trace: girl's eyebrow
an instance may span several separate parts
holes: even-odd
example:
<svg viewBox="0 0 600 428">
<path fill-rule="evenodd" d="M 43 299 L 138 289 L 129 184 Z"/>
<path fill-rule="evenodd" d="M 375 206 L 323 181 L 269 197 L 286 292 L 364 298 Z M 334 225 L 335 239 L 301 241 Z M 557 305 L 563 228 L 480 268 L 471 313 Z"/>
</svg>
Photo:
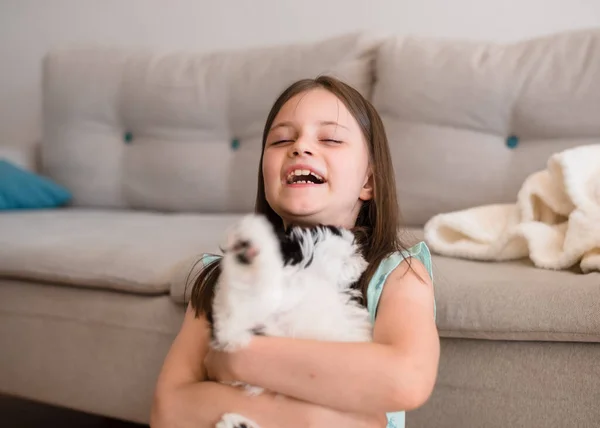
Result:
<svg viewBox="0 0 600 428">
<path fill-rule="evenodd" d="M 277 124 L 276 124 L 270 128 L 269 132 L 270 132 L 278 128 L 287 127 L 293 127 L 293 123 L 288 121 L 284 121 Z"/>
<path fill-rule="evenodd" d="M 331 125 L 338 126 L 348 130 L 349 128 L 344 125 L 341 124 L 335 121 L 322 121 L 321 120 L 320 125 L 324 126 Z"/>
<path fill-rule="evenodd" d="M 348 130 L 349 128 L 346 126 L 339 123 L 335 121 L 321 121 L 318 123 L 322 126 L 338 126 Z M 285 121 L 276 124 L 270 128 L 269 132 L 270 132 L 278 128 L 289 127 L 293 127 L 293 123 L 289 121 Z"/>
</svg>

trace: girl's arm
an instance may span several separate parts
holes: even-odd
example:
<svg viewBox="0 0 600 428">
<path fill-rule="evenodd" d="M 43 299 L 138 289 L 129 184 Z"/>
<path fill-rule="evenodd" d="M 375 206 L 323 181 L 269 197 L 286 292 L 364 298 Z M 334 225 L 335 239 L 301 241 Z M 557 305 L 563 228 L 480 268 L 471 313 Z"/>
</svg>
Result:
<svg viewBox="0 0 600 428">
<path fill-rule="evenodd" d="M 265 393 L 255 397 L 250 397 L 243 391 L 228 385 L 206 381 L 206 372 L 203 362 L 207 352 L 210 334 L 207 321 L 204 317 L 195 318 L 192 308 L 188 308 L 183 324 L 166 358 L 156 386 L 149 424 L 154 428 L 197 428 L 208 427 L 213 428 L 224 412 L 233 412 L 241 414 L 253 420 L 263 428 L 287 426 L 300 428 L 340 426 L 362 428 L 386 426 L 385 414 L 375 416 L 344 412 L 290 398 L 275 398 L 273 394 Z"/>
<path fill-rule="evenodd" d="M 301 428 L 313 427 L 318 428 L 340 427 L 357 428 L 384 428 L 388 421 L 383 413 L 379 417 L 342 412 L 309 403 L 265 393 L 255 397 L 249 397 L 243 390 L 215 382 L 197 382 L 182 386 L 172 391 L 169 398 L 164 401 L 164 408 L 159 400 L 153 409 L 150 426 L 154 428 L 200 428 L 207 427 L 214 428 L 223 413 L 230 412 L 241 414 L 256 422 L 262 428 L 294 427 Z"/>
<path fill-rule="evenodd" d="M 214 362 L 214 370 L 229 380 L 239 380 L 275 391 L 288 396 L 344 411 L 352 411 L 370 414 L 415 409 L 425 403 L 432 392 L 436 380 L 439 356 L 439 338 L 435 323 L 433 287 L 426 269 L 419 260 L 413 259 L 411 263 L 416 273 L 410 270 L 405 260 L 389 275 L 381 296 L 374 331 L 374 343 L 345 343 L 257 336 L 253 339 L 247 348 L 228 355 L 209 356 Z"/>
</svg>

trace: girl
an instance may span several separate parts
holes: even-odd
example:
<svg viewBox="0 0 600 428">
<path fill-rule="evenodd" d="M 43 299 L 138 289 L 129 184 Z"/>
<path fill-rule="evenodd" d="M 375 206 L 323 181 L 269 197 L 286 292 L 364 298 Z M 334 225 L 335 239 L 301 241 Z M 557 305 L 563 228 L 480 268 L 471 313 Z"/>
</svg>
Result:
<svg viewBox="0 0 600 428">
<path fill-rule="evenodd" d="M 155 428 L 213 427 L 224 412 L 236 412 L 254 420 L 263 427 L 404 427 L 404 412 L 422 406 L 430 396 L 436 379 L 439 354 L 430 254 L 424 242 L 407 249 L 399 241 L 399 214 L 392 162 L 382 121 L 372 105 L 354 89 L 330 76 L 297 81 L 280 95 L 268 116 L 263 135 L 255 212 L 266 215 L 275 228 L 284 228 L 290 224 L 331 224 L 355 229 L 361 239 L 369 266 L 358 284 L 374 324 L 373 343 L 344 343 L 255 336 L 247 347 L 234 353 L 220 353 L 209 349 L 212 292 L 219 270 L 209 262 L 195 283 L 182 327 L 167 356 L 157 384 L 150 423 Z M 323 183 L 288 184 L 287 175 L 295 169 L 309 170 L 322 177 Z M 218 382 L 235 380 L 265 388 L 272 392 L 249 398 L 242 390 Z M 286 397 L 275 399 L 276 392 Z"/>
</svg>

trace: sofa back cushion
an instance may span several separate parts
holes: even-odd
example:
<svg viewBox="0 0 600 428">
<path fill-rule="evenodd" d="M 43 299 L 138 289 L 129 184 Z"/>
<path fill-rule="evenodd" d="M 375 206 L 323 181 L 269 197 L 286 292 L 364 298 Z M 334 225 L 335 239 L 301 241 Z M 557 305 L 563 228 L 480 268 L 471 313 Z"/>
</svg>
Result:
<svg viewBox="0 0 600 428">
<path fill-rule="evenodd" d="M 434 214 L 486 204 L 515 202 L 518 190 L 526 177 L 533 172 L 546 167 L 546 161 L 552 153 L 578 145 L 600 143 L 600 30 L 584 30 L 547 36 L 507 45 L 466 41 L 398 37 L 386 40 L 377 53 L 375 66 L 376 74 L 373 102 L 384 120 L 393 155 L 399 198 L 405 223 L 414 226 L 422 225 Z"/>
<path fill-rule="evenodd" d="M 254 207 L 262 131 L 268 112 L 279 93 L 294 80 L 328 74 L 343 79 L 367 96 L 372 88 L 372 62 L 374 41 L 358 32 L 318 42 L 202 54 L 145 52 L 98 48 L 62 50 L 50 53 L 44 61 L 43 104 L 44 130 L 42 148 L 42 167 L 46 174 L 73 192 L 73 206 L 147 209 L 168 211 L 229 212 L 251 211 Z"/>
</svg>

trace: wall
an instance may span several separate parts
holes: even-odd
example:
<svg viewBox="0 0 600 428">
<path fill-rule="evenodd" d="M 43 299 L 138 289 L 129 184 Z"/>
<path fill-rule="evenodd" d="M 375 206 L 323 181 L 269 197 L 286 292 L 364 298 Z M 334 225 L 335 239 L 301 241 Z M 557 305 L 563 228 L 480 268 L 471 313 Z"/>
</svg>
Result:
<svg viewBox="0 0 600 428">
<path fill-rule="evenodd" d="M 49 49 L 74 44 L 94 43 L 203 51 L 216 49 L 313 40 L 359 29 L 372 30 L 386 34 L 415 34 L 444 37 L 454 37 L 509 41 L 564 30 L 600 25 L 600 1 L 593 0 L 279 0 L 19 0 L 1 0 L 0 5 L 0 144 L 29 144 L 40 138 L 40 59 Z"/>
</svg>

